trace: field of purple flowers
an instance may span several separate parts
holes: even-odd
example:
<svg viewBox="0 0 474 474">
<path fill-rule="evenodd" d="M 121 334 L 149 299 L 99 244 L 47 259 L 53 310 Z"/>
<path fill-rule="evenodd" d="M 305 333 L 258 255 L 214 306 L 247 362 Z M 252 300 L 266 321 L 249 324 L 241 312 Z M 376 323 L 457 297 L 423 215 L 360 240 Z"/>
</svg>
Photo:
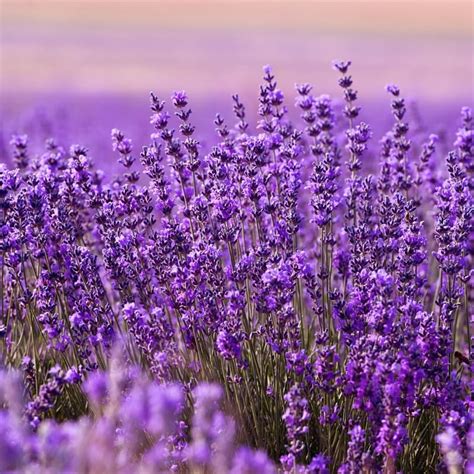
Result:
<svg viewBox="0 0 474 474">
<path fill-rule="evenodd" d="M 387 110 L 391 110 L 392 122 L 380 141 L 363 120 L 348 61 L 333 63 L 343 101 L 313 93 L 310 84 L 297 84 L 295 107 L 286 100 L 270 67 L 265 66 L 255 121 L 238 95 L 232 96 L 235 119 L 230 121 L 217 114 L 201 140 L 186 92 L 175 92 L 167 103 L 151 93 L 150 143 L 139 149 L 124 132 L 113 128 L 110 141 L 123 173 L 113 179 L 95 166 L 85 146 L 47 139 L 43 150 L 37 149 L 34 136 L 14 135 L 0 167 L 1 316 L 0 330 L 0 472 L 269 474 L 273 473 L 474 473 L 473 331 L 473 117 L 469 107 L 461 109 L 455 132 L 449 122 L 443 135 L 414 130 L 402 92 L 394 85 L 387 85 Z M 376 129 L 383 119 L 373 114 Z"/>
</svg>

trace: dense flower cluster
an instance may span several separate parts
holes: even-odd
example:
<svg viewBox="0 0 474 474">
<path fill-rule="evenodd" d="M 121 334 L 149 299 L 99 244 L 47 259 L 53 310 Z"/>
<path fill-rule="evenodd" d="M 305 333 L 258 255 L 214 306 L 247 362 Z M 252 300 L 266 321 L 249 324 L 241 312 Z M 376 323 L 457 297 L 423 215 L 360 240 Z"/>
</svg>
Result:
<svg viewBox="0 0 474 474">
<path fill-rule="evenodd" d="M 232 97 L 235 127 L 216 115 L 216 134 L 211 146 L 200 144 L 186 92 L 175 92 L 170 99 L 173 115 L 156 95 L 151 93 L 151 141 L 139 152 L 122 130 L 111 130 L 112 146 L 125 173 L 111 181 L 95 168 L 86 148 L 76 144 L 67 149 L 51 139 L 38 155 L 24 134 L 11 138 L 15 168 L 0 165 L 1 314 L 0 319 L 0 470 L 10 472 L 132 472 L 294 473 L 427 472 L 473 472 L 473 325 L 472 300 L 474 151 L 472 110 L 462 109 L 462 122 L 449 152 L 445 153 L 437 135 L 411 136 L 408 110 L 398 86 L 388 85 L 394 125 L 377 146 L 370 126 L 359 120 L 360 108 L 348 61 L 335 62 L 344 104 L 325 95 L 314 96 L 310 84 L 297 84 L 296 107 L 302 118 L 294 121 L 270 66 L 266 66 L 258 101 L 258 118 L 254 127 L 238 94 Z"/>
</svg>

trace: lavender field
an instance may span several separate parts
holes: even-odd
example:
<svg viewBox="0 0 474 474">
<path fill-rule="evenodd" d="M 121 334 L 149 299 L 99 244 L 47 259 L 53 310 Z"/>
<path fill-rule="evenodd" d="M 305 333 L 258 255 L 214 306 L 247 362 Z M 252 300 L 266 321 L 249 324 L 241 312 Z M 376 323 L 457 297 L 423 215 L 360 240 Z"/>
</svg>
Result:
<svg viewBox="0 0 474 474">
<path fill-rule="evenodd" d="M 149 42 L 152 28 L 140 16 L 143 38 L 132 33 L 137 7 L 107 1 L 59 8 L 52 2 L 27 2 L 6 8 L 2 45 L 9 64 L 2 68 L 0 147 L 0 473 L 180 473 L 227 474 L 474 473 L 474 305 L 474 206 L 473 77 L 469 73 L 469 39 L 455 36 L 438 18 L 441 11 L 459 34 L 465 23 L 457 23 L 440 6 L 433 15 L 414 9 L 440 37 L 427 36 L 416 16 L 402 25 L 419 29 L 386 37 L 387 45 L 405 53 L 388 58 L 374 46 L 364 56 L 358 48 L 383 37 L 381 31 L 371 31 L 371 17 L 362 5 L 364 37 L 326 4 L 322 24 L 349 32 L 313 35 L 301 14 L 285 4 L 266 16 L 270 26 L 263 26 L 259 4 L 247 6 L 251 26 L 239 24 L 240 10 L 233 3 L 231 21 L 212 3 L 218 24 L 194 24 L 204 3 L 185 4 L 197 17 L 159 6 L 160 42 Z M 104 54 L 107 76 L 97 73 L 96 50 L 68 83 L 62 75 L 101 35 L 112 43 L 96 46 L 125 55 L 119 66 Z M 256 50 L 236 65 L 218 55 L 244 30 Z M 154 44 L 161 58 L 157 84 L 148 94 L 149 76 L 137 74 L 142 53 L 149 64 Z M 302 45 L 311 42 L 330 45 L 311 75 Z M 188 63 L 192 55 L 174 46 L 180 36 L 207 43 L 191 46 L 203 64 Z M 40 58 L 36 77 L 14 58 L 30 56 L 32 66 Z M 380 7 L 380 29 L 388 11 L 395 22 L 398 6 Z M 59 55 L 63 47 L 66 63 L 48 64 L 48 54 Z M 271 46 L 258 38 L 276 38 L 278 32 L 285 39 Z M 343 59 L 324 60 L 331 53 L 353 53 Z M 312 80 L 288 87 L 300 74 Z M 436 48 L 436 76 L 428 71 Z M 345 2 L 348 18 L 358 11 Z M 420 65 L 410 73 L 409 58 Z M 216 73 L 211 81 L 204 64 Z M 179 24 L 166 27 L 164 17 Z"/>
</svg>

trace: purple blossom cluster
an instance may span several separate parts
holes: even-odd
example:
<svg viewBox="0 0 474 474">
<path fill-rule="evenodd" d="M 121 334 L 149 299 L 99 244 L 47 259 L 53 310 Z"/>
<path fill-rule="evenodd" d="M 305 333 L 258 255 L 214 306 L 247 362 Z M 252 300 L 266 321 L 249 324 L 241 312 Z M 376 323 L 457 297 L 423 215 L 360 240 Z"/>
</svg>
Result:
<svg viewBox="0 0 474 474">
<path fill-rule="evenodd" d="M 474 169 L 473 117 L 470 108 L 462 108 L 460 127 L 448 152 L 441 148 L 436 134 L 411 134 L 408 108 L 398 86 L 388 85 L 394 126 L 375 144 L 371 127 L 358 119 L 361 111 L 348 60 L 336 62 L 342 101 L 314 93 L 310 84 L 298 84 L 295 119 L 269 65 L 264 68 L 256 120 L 252 120 L 238 94 L 233 96 L 234 125 L 215 115 L 215 135 L 210 146 L 201 144 L 187 93 L 174 92 L 169 105 L 151 93 L 151 140 L 139 152 L 124 132 L 113 128 L 110 139 L 124 173 L 110 180 L 94 165 L 87 149 L 79 145 L 65 146 L 49 138 L 43 151 L 36 151 L 24 134 L 11 139 L 15 167 L 0 166 L 0 260 L 1 266 L 0 383 L 0 470 L 8 472 L 99 472 L 320 473 L 473 472 L 473 331 Z"/>
</svg>

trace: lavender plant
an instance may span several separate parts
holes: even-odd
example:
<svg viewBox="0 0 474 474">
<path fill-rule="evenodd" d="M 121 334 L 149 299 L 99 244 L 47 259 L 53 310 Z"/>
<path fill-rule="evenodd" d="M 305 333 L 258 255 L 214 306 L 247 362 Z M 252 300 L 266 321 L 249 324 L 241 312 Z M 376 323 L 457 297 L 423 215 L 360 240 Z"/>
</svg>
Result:
<svg viewBox="0 0 474 474">
<path fill-rule="evenodd" d="M 394 124 L 378 145 L 368 124 L 359 121 L 360 108 L 348 61 L 336 61 L 344 105 L 326 95 L 314 96 L 310 84 L 297 85 L 296 107 L 302 120 L 292 119 L 271 68 L 266 65 L 258 100 L 258 119 L 253 122 L 239 96 L 233 96 L 234 126 L 217 114 L 214 144 L 207 150 L 200 143 L 186 92 L 173 93 L 170 106 L 151 93 L 151 141 L 138 153 L 123 131 L 112 129 L 112 145 L 125 172 L 115 180 L 107 180 L 82 145 L 67 148 L 50 139 L 41 153 L 30 148 L 26 135 L 12 137 L 15 168 L 0 167 L 1 301 L 0 337 L 1 359 L 1 408 L 0 470 L 12 472 L 158 472 L 273 473 L 472 472 L 472 371 L 473 149 L 472 114 L 469 108 L 462 109 L 462 124 L 446 157 L 437 149 L 437 136 L 411 137 L 406 104 L 397 86 L 388 85 Z M 379 155 L 379 171 L 365 161 Z"/>
</svg>

